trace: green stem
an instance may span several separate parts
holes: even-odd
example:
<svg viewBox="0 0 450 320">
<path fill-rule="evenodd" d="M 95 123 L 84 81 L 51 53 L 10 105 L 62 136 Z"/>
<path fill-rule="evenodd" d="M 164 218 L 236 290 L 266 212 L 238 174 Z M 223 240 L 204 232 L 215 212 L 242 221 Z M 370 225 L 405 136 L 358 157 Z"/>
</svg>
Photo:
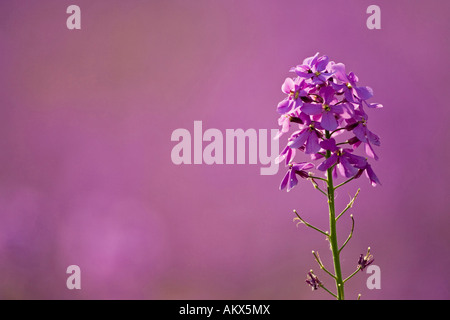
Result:
<svg viewBox="0 0 450 320">
<path fill-rule="evenodd" d="M 338 297 L 324 286 L 323 284 L 319 284 L 321 285 L 319 286 L 331 295 L 337 299 Z"/>
<path fill-rule="evenodd" d="M 340 255 L 337 236 L 336 226 L 335 203 L 335 198 L 334 194 L 335 188 L 333 184 L 333 179 L 332 168 L 327 169 L 327 192 L 328 196 L 329 216 L 330 231 L 329 235 L 329 239 L 333 256 L 333 260 L 335 272 L 335 279 L 337 291 L 337 300 L 344 300 L 344 283 L 342 277 L 340 262 Z M 329 139 L 331 135 L 329 131 L 325 131 L 326 138 Z M 331 155 L 331 151 L 327 150 L 326 154 L 326 158 L 329 158 Z"/>
<path fill-rule="evenodd" d="M 302 223 L 306 225 L 306 226 L 311 228 L 319 232 L 328 237 L 329 235 L 328 233 L 308 223 L 302 218 L 300 216 L 295 209 L 293 211 L 296 215 L 298 217 L 294 218 L 294 221 L 297 220 L 301 221 L 298 223 Z"/>
<path fill-rule="evenodd" d="M 351 178 L 338 185 L 334 188 L 335 190 L 351 181 L 356 178 L 354 177 Z"/>
<path fill-rule="evenodd" d="M 361 267 L 359 265 L 358 268 L 350 275 L 345 279 L 343 281 L 344 283 L 348 281 L 349 280 L 360 271 Z"/>
</svg>

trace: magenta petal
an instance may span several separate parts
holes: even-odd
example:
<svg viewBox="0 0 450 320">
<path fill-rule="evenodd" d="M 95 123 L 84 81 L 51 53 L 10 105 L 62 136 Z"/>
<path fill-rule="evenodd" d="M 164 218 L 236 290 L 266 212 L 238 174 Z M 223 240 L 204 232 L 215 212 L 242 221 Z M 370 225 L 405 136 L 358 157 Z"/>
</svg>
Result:
<svg viewBox="0 0 450 320">
<path fill-rule="evenodd" d="M 328 56 L 322 56 L 317 60 L 316 69 L 316 70 L 320 71 L 325 70 L 326 66 L 327 67 L 329 60 Z"/>
<path fill-rule="evenodd" d="M 350 102 L 355 102 L 353 95 L 354 88 L 350 89 L 347 88 L 347 86 L 344 90 L 344 95 L 347 101 Z"/>
<path fill-rule="evenodd" d="M 297 171 L 302 171 L 310 169 L 314 167 L 314 164 L 313 164 L 309 162 L 303 162 L 294 164 L 293 163 L 292 170 Z"/>
<path fill-rule="evenodd" d="M 337 63 L 333 65 L 331 69 L 334 73 L 335 77 L 339 80 L 343 82 L 348 82 L 348 81 L 345 70 L 345 65 L 342 63 Z"/>
<path fill-rule="evenodd" d="M 333 112 L 329 111 L 326 111 L 322 113 L 321 125 L 325 130 L 332 131 L 336 129 L 338 125 Z"/>
<path fill-rule="evenodd" d="M 331 111 L 337 114 L 341 114 L 344 113 L 344 109 L 342 105 L 334 105 L 330 106 Z"/>
<path fill-rule="evenodd" d="M 304 65 L 312 65 L 316 63 L 319 53 L 318 51 L 315 55 L 304 59 L 303 62 Z"/>
<path fill-rule="evenodd" d="M 313 164 L 309 162 L 305 162 L 304 164 L 303 162 L 300 168 L 299 166 L 299 170 L 308 170 L 314 167 L 314 164 Z"/>
<path fill-rule="evenodd" d="M 325 149 L 328 150 L 333 151 L 337 150 L 336 142 L 334 138 L 329 138 L 331 139 L 327 139 L 320 142 L 320 146 Z"/>
<path fill-rule="evenodd" d="M 366 105 L 370 108 L 383 108 L 383 105 L 378 103 L 373 103 L 372 104 L 368 104 Z"/>
<path fill-rule="evenodd" d="M 282 162 L 286 157 L 289 151 L 289 150 L 293 150 L 287 146 L 286 146 L 280 154 L 276 157 L 274 161 L 276 165 L 277 164 L 278 164 Z"/>
<path fill-rule="evenodd" d="M 358 139 L 363 142 L 365 142 L 367 141 L 366 136 L 366 127 L 361 123 L 359 123 L 353 130 L 353 132 Z"/>
<path fill-rule="evenodd" d="M 373 95 L 373 90 L 369 87 L 355 87 L 355 91 L 356 91 L 358 97 L 363 100 L 366 100 L 372 97 Z"/>
<path fill-rule="evenodd" d="M 354 108 L 352 103 L 343 103 L 341 105 L 343 109 L 343 114 L 342 112 L 341 117 L 345 119 L 349 119 L 353 118 L 353 117 L 355 113 Z"/>
<path fill-rule="evenodd" d="M 356 84 L 359 80 L 357 76 L 353 73 L 355 72 L 351 72 L 348 74 L 348 78 L 349 82 L 353 85 Z"/>
<path fill-rule="evenodd" d="M 286 78 L 281 88 L 282 92 L 288 94 L 292 91 L 294 91 L 295 85 L 293 79 L 290 78 Z"/>
<path fill-rule="evenodd" d="M 366 131 L 368 132 L 366 132 L 368 140 L 373 144 L 377 146 L 380 146 L 381 142 L 380 143 L 380 138 L 375 134 L 372 132 L 368 130 Z"/>
<path fill-rule="evenodd" d="M 374 187 L 378 184 L 382 185 L 378 178 L 375 174 L 370 165 L 367 165 L 366 170 L 366 175 L 369 179 L 373 187 L 374 185 Z"/>
<path fill-rule="evenodd" d="M 318 137 L 315 131 L 312 131 L 309 136 L 307 140 L 306 145 L 305 153 L 308 154 L 313 154 L 319 152 L 320 148 L 319 141 Z"/>
<path fill-rule="evenodd" d="M 288 192 L 298 184 L 298 181 L 296 175 L 295 170 L 290 170 L 289 177 L 289 179 L 287 189 Z"/>
<path fill-rule="evenodd" d="M 344 157 L 348 160 L 350 164 L 354 165 L 358 168 L 363 168 L 366 166 L 367 162 L 366 158 L 365 158 L 361 156 L 355 155 L 349 152 L 345 151 L 344 152 L 343 157 Z M 344 149 L 347 150 L 352 151 L 354 150 L 348 149 Z"/>
<path fill-rule="evenodd" d="M 334 154 L 320 164 L 317 168 L 317 169 L 321 171 L 325 171 L 329 168 L 334 164 L 335 164 L 338 158 L 336 154 Z"/>
<path fill-rule="evenodd" d="M 287 152 L 285 164 L 288 165 L 291 161 L 291 159 L 295 157 L 296 151 L 295 151 L 296 149 L 289 148 L 289 150 Z"/>
<path fill-rule="evenodd" d="M 288 146 L 291 148 L 298 148 L 304 145 L 310 133 L 310 132 L 309 128 L 304 128 L 298 135 L 298 136 L 288 143 Z"/>
<path fill-rule="evenodd" d="M 334 179 L 337 179 L 338 175 L 337 174 L 337 166 L 335 166 L 332 171 L 332 175 Z"/>
<path fill-rule="evenodd" d="M 327 86 L 320 89 L 320 94 L 324 99 L 324 104 L 330 104 L 330 103 L 334 98 L 335 91 L 331 86 Z"/>
<path fill-rule="evenodd" d="M 285 175 L 279 187 L 280 190 L 283 190 L 287 185 L 288 180 L 290 175 L 290 169 Z"/>
<path fill-rule="evenodd" d="M 347 178 L 353 177 L 354 176 L 358 173 L 358 169 L 357 169 L 351 165 L 349 161 L 346 158 L 342 157 L 340 158 L 340 162 L 338 165 L 339 170 L 341 174 Z"/>
<path fill-rule="evenodd" d="M 369 142 L 368 140 L 365 144 L 365 151 L 367 155 L 375 160 L 378 160 L 378 156 L 375 153 L 370 143 Z"/>
<path fill-rule="evenodd" d="M 290 111 L 292 108 L 294 101 L 287 98 L 286 98 L 277 105 L 277 112 L 280 114 L 284 114 Z"/>
<path fill-rule="evenodd" d="M 318 115 L 322 113 L 322 105 L 320 104 L 304 103 L 302 107 L 300 107 L 300 110 L 304 113 L 308 115 Z"/>
</svg>

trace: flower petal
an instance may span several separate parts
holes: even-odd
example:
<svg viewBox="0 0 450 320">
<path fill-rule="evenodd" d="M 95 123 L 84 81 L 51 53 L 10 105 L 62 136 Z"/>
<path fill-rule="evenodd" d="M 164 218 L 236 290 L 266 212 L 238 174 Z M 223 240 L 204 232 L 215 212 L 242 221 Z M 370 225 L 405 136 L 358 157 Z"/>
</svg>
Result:
<svg viewBox="0 0 450 320">
<path fill-rule="evenodd" d="M 335 164 L 338 159 L 338 158 L 336 154 L 332 154 L 329 158 L 322 162 L 322 163 L 316 168 L 321 171 L 325 171 L 333 165 Z"/>
<path fill-rule="evenodd" d="M 295 89 L 295 85 L 293 79 L 289 78 L 286 78 L 281 88 L 282 92 L 288 94 Z"/>
<path fill-rule="evenodd" d="M 298 148 L 304 145 L 308 137 L 311 132 L 310 132 L 309 128 L 306 128 L 301 131 L 300 132 L 292 141 L 288 142 L 288 146 L 291 148 Z"/>
<path fill-rule="evenodd" d="M 365 151 L 367 155 L 375 160 L 377 160 L 379 159 L 377 155 L 375 153 L 369 141 L 368 140 L 365 144 Z"/>
<path fill-rule="evenodd" d="M 279 187 L 280 190 L 283 190 L 287 185 L 288 180 L 290 175 L 290 171 L 291 170 L 287 171 Z"/>
<path fill-rule="evenodd" d="M 331 111 L 337 114 L 342 114 L 344 113 L 344 109 L 342 105 L 331 105 L 330 107 Z"/>
<path fill-rule="evenodd" d="M 277 112 L 280 114 L 284 114 L 290 111 L 291 110 L 294 103 L 294 101 L 288 98 L 287 98 L 283 100 L 277 105 Z"/>
<path fill-rule="evenodd" d="M 368 104 L 366 105 L 370 108 L 383 108 L 383 105 L 378 103 L 373 103 L 372 104 Z"/>
<path fill-rule="evenodd" d="M 320 89 L 319 93 L 324 99 L 324 104 L 325 104 L 329 105 L 330 103 L 334 98 L 335 91 L 331 86 L 327 86 Z"/>
<path fill-rule="evenodd" d="M 274 163 L 277 164 L 281 163 L 286 157 L 289 150 L 293 150 L 287 146 L 286 146 L 280 154 L 274 159 Z"/>
<path fill-rule="evenodd" d="M 323 112 L 321 120 L 321 125 L 325 130 L 332 131 L 336 129 L 338 125 L 333 112 L 329 111 L 324 111 L 326 112 Z"/>
<path fill-rule="evenodd" d="M 318 137 L 315 131 L 312 131 L 308 137 L 306 144 L 305 154 L 313 154 L 319 152 L 320 148 L 319 141 Z"/>
<path fill-rule="evenodd" d="M 327 56 L 323 56 L 318 59 L 317 60 L 316 66 L 316 70 L 321 71 L 325 70 L 325 69 L 327 66 L 329 61 L 329 57 Z"/>
<path fill-rule="evenodd" d="M 288 192 L 298 184 L 298 180 L 296 176 L 295 170 L 290 170 L 289 177 L 289 179 L 287 189 Z"/>
<path fill-rule="evenodd" d="M 319 55 L 319 53 L 318 51 L 315 55 L 304 59 L 303 62 L 304 65 L 311 65 L 316 63 L 318 55 Z"/>
<path fill-rule="evenodd" d="M 334 151 L 337 150 L 336 142 L 334 138 L 329 138 L 331 139 L 327 139 L 320 142 L 320 146 L 326 150 Z"/>
<path fill-rule="evenodd" d="M 345 65 L 342 63 L 337 63 L 333 65 L 331 69 L 334 73 L 334 76 L 339 80 L 345 83 L 348 82 L 348 81 L 345 70 Z"/>
<path fill-rule="evenodd" d="M 305 170 L 306 170 L 310 169 L 314 167 L 314 164 L 313 164 L 309 162 L 303 162 L 299 163 L 293 164 L 292 169 L 296 171 Z"/>
<path fill-rule="evenodd" d="M 355 113 L 353 104 L 351 103 L 343 103 L 341 105 L 343 109 L 343 114 L 342 112 L 341 117 L 345 119 L 349 119 L 353 118 Z"/>
<path fill-rule="evenodd" d="M 340 159 L 340 163 L 338 164 L 338 168 L 341 174 L 347 178 L 350 178 L 354 176 L 358 173 L 358 169 L 352 166 L 348 160 L 344 157 L 341 157 Z"/>
<path fill-rule="evenodd" d="M 322 105 L 320 104 L 304 103 L 302 107 L 300 109 L 302 112 L 308 115 L 317 115 L 322 113 Z"/>
<path fill-rule="evenodd" d="M 380 143 L 380 138 L 375 134 L 372 132 L 368 130 L 366 131 L 368 132 L 366 132 L 368 140 L 373 144 L 377 146 L 380 146 L 381 142 Z"/>
<path fill-rule="evenodd" d="M 363 99 L 361 100 L 366 100 L 372 97 L 373 95 L 373 90 L 369 87 L 355 87 L 355 90 L 357 94 L 358 98 Z"/>
<path fill-rule="evenodd" d="M 363 142 L 365 142 L 367 141 L 366 136 L 367 129 L 366 128 L 362 123 L 359 123 L 353 130 L 353 132 L 358 139 Z"/>
<path fill-rule="evenodd" d="M 345 97 L 348 102 L 355 102 L 355 100 L 353 96 L 354 90 L 354 88 L 348 89 L 350 88 L 345 87 L 344 91 L 344 95 Z"/>
<path fill-rule="evenodd" d="M 366 168 L 366 175 L 369 179 L 373 187 L 374 185 L 374 187 L 378 184 L 382 185 L 378 178 L 375 174 L 373 170 L 369 164 L 368 164 Z"/>
<path fill-rule="evenodd" d="M 358 168 L 363 168 L 366 166 L 367 162 L 366 158 L 350 153 L 350 151 L 354 151 L 351 149 L 344 149 L 343 156 L 344 157 L 348 160 L 350 164 L 354 165 Z"/>
</svg>

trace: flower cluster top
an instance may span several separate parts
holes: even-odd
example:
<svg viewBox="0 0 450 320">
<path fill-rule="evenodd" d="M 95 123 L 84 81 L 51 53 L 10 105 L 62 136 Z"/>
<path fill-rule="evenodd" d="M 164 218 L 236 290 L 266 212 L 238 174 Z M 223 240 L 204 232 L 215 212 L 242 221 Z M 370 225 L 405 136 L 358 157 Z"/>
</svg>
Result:
<svg viewBox="0 0 450 320">
<path fill-rule="evenodd" d="M 368 157 L 378 160 L 373 147 L 380 145 L 380 138 L 368 129 L 368 116 L 364 108 L 383 108 L 381 104 L 367 102 L 373 95 L 372 88 L 365 86 L 360 86 L 358 77 L 352 72 L 346 73 L 345 64 L 332 62 L 327 56 L 319 56 L 318 53 L 312 57 L 306 58 L 301 65 L 291 68 L 290 72 L 296 73 L 296 77 L 286 78 L 280 90 L 287 95 L 277 106 L 277 111 L 281 115 L 278 121 L 280 128 L 277 138 L 290 131 L 292 126 L 296 129 L 289 138 L 287 145 L 276 160 L 278 164 L 284 160 L 289 170 L 281 182 L 280 189 L 287 188 L 288 192 L 298 183 L 297 176 L 307 178 L 312 175 L 307 170 L 313 168 L 314 164 L 310 162 L 293 162 L 295 154 L 298 150 L 310 156 L 313 161 L 321 161 L 317 169 L 324 172 L 330 169 L 335 177 L 339 173 L 348 179 L 359 178 L 364 171 L 373 186 L 380 183 L 368 161 Z M 366 156 L 355 155 L 354 150 L 363 145 Z M 339 142 L 335 140 L 340 136 L 345 136 L 345 132 L 351 133 L 350 137 L 344 141 Z"/>
</svg>

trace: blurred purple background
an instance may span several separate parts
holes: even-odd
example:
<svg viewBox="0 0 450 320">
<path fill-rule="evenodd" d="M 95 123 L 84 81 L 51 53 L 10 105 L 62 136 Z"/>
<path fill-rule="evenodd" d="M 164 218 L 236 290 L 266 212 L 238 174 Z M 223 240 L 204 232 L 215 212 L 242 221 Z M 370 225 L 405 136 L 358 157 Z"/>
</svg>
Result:
<svg viewBox="0 0 450 320">
<path fill-rule="evenodd" d="M 353 238 L 342 254 L 344 275 L 353 272 L 359 255 L 369 246 L 381 271 L 381 290 L 368 290 L 366 284 L 367 274 L 361 273 L 347 283 L 346 296 L 351 300 L 361 293 L 363 299 L 449 299 L 449 184 L 450 179 L 449 108 L 444 103 L 450 44 L 449 1 L 208 1 L 112 1 L 19 1 L 7 0 L 0 3 L 0 299 L 330 299 L 322 289 L 313 293 L 303 280 L 312 267 L 330 289 L 333 285 L 316 265 L 310 250 L 317 250 L 331 270 L 330 252 L 324 237 L 292 222 L 294 207 L 310 222 L 327 229 L 327 206 L 322 196 L 306 180 L 290 193 L 277 190 L 285 169 L 272 176 L 259 175 L 260 165 L 174 165 L 171 160 L 171 132 L 179 127 L 193 131 L 193 120 L 203 120 L 203 129 L 278 129 L 276 105 L 283 97 L 280 88 L 290 68 L 318 51 L 358 74 L 361 84 L 373 87 L 375 95 L 372 101 L 384 104 L 384 109 L 369 110 L 371 130 L 380 135 L 383 147 L 375 149 L 381 159 L 372 166 L 384 185 L 373 188 L 365 177 L 342 188 L 336 202 L 341 210 L 359 186 L 362 190 L 351 212 L 357 221 Z M 72 3 L 81 6 L 82 30 L 70 32 L 66 27 L 66 8 Z M 366 29 L 366 8 L 373 3 L 381 7 L 381 30 Z M 73 264 L 81 266 L 81 290 L 66 289 L 66 267 Z M 351 226 L 348 215 L 340 220 L 340 240 L 344 241 Z"/>
</svg>

